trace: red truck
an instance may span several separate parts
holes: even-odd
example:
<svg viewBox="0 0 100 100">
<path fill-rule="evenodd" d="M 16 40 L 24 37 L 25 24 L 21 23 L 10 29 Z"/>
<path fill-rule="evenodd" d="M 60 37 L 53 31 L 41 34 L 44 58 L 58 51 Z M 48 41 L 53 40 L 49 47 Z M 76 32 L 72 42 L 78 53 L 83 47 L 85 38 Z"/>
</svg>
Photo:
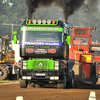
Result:
<svg viewBox="0 0 100 100">
<path fill-rule="evenodd" d="M 100 70 L 100 64 L 96 63 L 99 62 L 100 62 L 100 56 L 98 55 L 99 56 L 95 55 L 98 54 L 95 52 L 98 52 L 94 50 L 97 50 L 93 48 L 94 43 L 93 45 L 92 40 L 91 32 L 94 28 L 95 31 L 96 27 L 88 28 L 74 27 L 72 33 L 71 39 L 71 43 L 69 51 L 69 59 L 75 59 L 75 63 L 76 63 L 74 67 L 73 68 L 73 69 L 75 73 L 75 77 L 81 81 L 85 81 L 85 82 L 87 81 L 93 84 L 96 84 L 97 80 L 98 81 Z"/>
</svg>

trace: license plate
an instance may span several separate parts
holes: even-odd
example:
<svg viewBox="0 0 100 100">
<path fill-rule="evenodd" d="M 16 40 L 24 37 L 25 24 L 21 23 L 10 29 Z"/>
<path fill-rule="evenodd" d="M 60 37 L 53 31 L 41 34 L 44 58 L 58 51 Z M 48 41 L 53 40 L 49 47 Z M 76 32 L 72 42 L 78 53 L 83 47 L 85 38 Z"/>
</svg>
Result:
<svg viewBox="0 0 100 100">
<path fill-rule="evenodd" d="M 45 73 L 36 73 L 36 76 L 45 76 Z"/>
</svg>

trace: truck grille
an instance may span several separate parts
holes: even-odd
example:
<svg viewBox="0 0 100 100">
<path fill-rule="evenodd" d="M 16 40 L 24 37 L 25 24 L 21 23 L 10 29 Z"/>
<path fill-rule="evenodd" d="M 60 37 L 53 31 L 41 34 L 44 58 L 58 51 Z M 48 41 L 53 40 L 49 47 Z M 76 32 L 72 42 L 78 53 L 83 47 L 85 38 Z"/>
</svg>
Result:
<svg viewBox="0 0 100 100">
<path fill-rule="evenodd" d="M 41 70 L 50 70 L 48 69 L 53 70 L 54 70 L 54 60 L 44 59 L 31 59 L 33 60 L 28 60 L 27 63 L 27 69 Z"/>
<path fill-rule="evenodd" d="M 48 61 L 34 61 L 33 65 L 33 69 L 40 70 L 38 69 L 43 70 L 48 70 L 49 68 Z"/>
</svg>

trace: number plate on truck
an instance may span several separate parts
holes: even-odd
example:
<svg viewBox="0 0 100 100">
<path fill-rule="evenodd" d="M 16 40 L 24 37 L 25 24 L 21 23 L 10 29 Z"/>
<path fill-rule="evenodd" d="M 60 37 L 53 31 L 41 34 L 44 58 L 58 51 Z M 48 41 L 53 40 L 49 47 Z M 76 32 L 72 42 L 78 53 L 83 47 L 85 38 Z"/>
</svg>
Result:
<svg viewBox="0 0 100 100">
<path fill-rule="evenodd" d="M 45 76 L 45 73 L 36 73 L 36 76 Z"/>
</svg>

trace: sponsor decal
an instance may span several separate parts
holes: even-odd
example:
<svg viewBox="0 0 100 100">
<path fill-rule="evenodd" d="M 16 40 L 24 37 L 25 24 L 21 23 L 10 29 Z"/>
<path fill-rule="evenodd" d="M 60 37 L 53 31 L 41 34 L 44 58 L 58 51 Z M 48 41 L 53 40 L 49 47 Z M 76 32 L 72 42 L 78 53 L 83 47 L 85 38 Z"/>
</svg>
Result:
<svg viewBox="0 0 100 100">
<path fill-rule="evenodd" d="M 21 42 L 20 45 L 31 46 L 29 45 L 40 46 L 62 46 L 62 42 Z"/>
<path fill-rule="evenodd" d="M 35 54 L 46 54 L 48 52 L 44 49 L 37 49 L 36 51 L 35 49 Z"/>
<path fill-rule="evenodd" d="M 23 31 L 25 28 L 25 31 L 52 31 L 63 32 L 64 29 L 63 28 L 55 27 L 21 27 L 21 31 Z"/>
<path fill-rule="evenodd" d="M 56 49 L 48 49 L 48 53 L 52 53 L 52 54 L 56 53 Z"/>
<path fill-rule="evenodd" d="M 89 63 L 92 59 L 92 55 L 81 55 L 81 61 L 89 61 Z"/>
<path fill-rule="evenodd" d="M 33 53 L 35 51 L 33 49 L 27 48 L 26 51 L 26 53 Z"/>
<path fill-rule="evenodd" d="M 33 53 L 34 52 L 36 54 L 48 54 L 46 53 L 55 54 L 56 53 L 56 49 L 47 49 L 49 50 L 43 49 L 37 49 L 35 50 L 30 48 L 26 48 L 26 53 Z"/>
</svg>

